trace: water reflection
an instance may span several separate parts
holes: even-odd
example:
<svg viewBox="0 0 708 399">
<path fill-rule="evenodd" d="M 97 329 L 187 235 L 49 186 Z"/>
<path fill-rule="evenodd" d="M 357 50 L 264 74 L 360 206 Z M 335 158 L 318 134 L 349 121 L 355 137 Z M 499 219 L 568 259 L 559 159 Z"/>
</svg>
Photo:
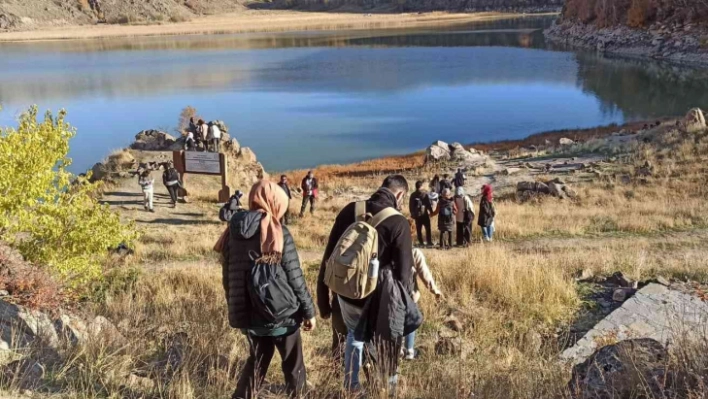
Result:
<svg viewBox="0 0 708 399">
<path fill-rule="evenodd" d="M 145 128 L 171 129 L 182 106 L 195 105 L 207 118 L 225 119 L 242 142 L 253 147 L 269 169 L 285 169 L 334 162 L 347 162 L 392 153 L 403 153 L 421 148 L 434 138 L 466 142 L 522 137 L 540 131 L 622 122 L 626 119 L 683 114 L 688 108 L 708 101 L 708 72 L 670 67 L 655 63 L 602 57 L 592 53 L 576 53 L 545 43 L 540 29 L 551 23 L 551 18 L 521 19 L 421 29 L 341 32 L 322 32 L 145 38 L 0 45 L 0 102 L 10 111 L 0 114 L 0 124 L 12 123 L 11 116 L 33 103 L 52 108 L 66 107 L 80 132 L 71 152 L 78 172 L 108 151 L 127 144 L 136 132 Z"/>
</svg>

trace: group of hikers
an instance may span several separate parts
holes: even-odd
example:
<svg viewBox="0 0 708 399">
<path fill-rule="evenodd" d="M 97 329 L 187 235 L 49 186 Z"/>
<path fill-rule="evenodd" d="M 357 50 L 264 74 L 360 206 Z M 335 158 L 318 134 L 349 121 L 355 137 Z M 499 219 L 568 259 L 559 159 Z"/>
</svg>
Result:
<svg viewBox="0 0 708 399">
<path fill-rule="evenodd" d="M 230 222 L 213 249 L 222 255 L 222 273 L 230 326 L 243 332 L 249 344 L 249 356 L 241 372 L 233 398 L 244 399 L 254 398 L 263 382 L 275 351 L 279 351 L 288 395 L 299 398 L 305 392 L 307 379 L 300 330 L 315 330 L 317 309 L 321 318 L 332 320 L 332 359 L 338 370 L 343 370 L 343 388 L 353 394 L 364 393 L 359 374 L 363 370 L 372 389 L 382 389 L 395 396 L 400 359 L 415 359 L 415 333 L 424 320 L 417 303 L 420 297 L 418 279 L 440 300 L 443 296 L 432 276 L 422 251 L 414 249 L 411 228 L 407 218 L 401 213 L 410 186 L 402 175 L 390 175 L 368 200 L 351 202 L 341 210 L 334 221 L 318 273 L 316 306 L 306 284 L 294 239 L 286 225 L 290 191 L 285 175 L 276 183 L 262 179 L 251 188 L 248 198 L 248 210 L 243 209 L 230 215 Z M 450 193 L 450 188 L 444 187 L 436 206 L 432 206 L 431 194 L 424 191 L 422 182 L 417 182 L 413 197 L 420 198 L 427 210 L 415 220 L 443 213 L 444 201 L 457 201 Z M 303 196 L 302 213 L 308 201 L 313 212 L 318 183 L 311 171 L 302 182 Z M 493 212 L 491 187 L 483 189 L 482 212 Z M 452 215 L 472 209 L 471 200 L 465 197 L 453 209 Z M 469 215 L 463 216 L 462 223 L 469 219 Z"/>
<path fill-rule="evenodd" d="M 162 177 L 164 186 L 165 186 L 170 196 L 171 206 L 174 208 L 177 204 L 179 192 L 183 187 L 183 186 L 180 174 L 176 169 L 173 162 L 171 161 L 162 165 L 164 171 Z M 144 209 L 150 212 L 154 212 L 154 179 L 152 176 L 152 171 L 148 168 L 138 170 L 138 183 L 142 190 L 144 198 Z"/>
<path fill-rule="evenodd" d="M 466 246 L 471 243 L 472 231 L 472 226 L 475 216 L 474 206 L 470 197 L 465 194 L 464 186 L 466 181 L 466 177 L 461 169 L 459 169 L 451 181 L 448 174 L 443 175 L 442 179 L 436 174 L 430 182 L 431 191 L 425 190 L 423 181 L 416 182 L 416 191 L 410 196 L 409 207 L 411 215 L 415 221 L 418 242 L 420 246 L 434 246 L 431 228 L 431 218 L 437 216 L 438 229 L 440 233 L 440 247 L 447 250 L 453 246 L 452 239 L 453 231 L 455 231 L 456 246 Z M 493 203 L 493 188 L 489 185 L 483 185 L 478 222 L 482 230 L 483 240 L 489 242 L 493 241 L 494 225 L 494 220 L 496 213 Z M 425 241 L 423 241 L 423 229 L 425 229 Z"/>
<path fill-rule="evenodd" d="M 190 151 L 199 150 L 213 152 L 220 152 L 220 146 L 222 135 L 219 125 L 215 122 L 205 122 L 202 118 L 195 122 L 194 117 L 191 117 L 189 123 L 185 140 L 184 149 Z"/>
</svg>

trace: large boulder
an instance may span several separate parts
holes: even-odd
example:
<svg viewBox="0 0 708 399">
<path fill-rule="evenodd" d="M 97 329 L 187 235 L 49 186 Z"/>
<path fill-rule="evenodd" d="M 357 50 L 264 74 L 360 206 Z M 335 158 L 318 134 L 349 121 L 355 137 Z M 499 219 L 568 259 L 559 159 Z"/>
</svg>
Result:
<svg viewBox="0 0 708 399">
<path fill-rule="evenodd" d="M 574 141 L 570 139 L 566 138 L 562 138 L 559 140 L 559 144 L 562 146 L 566 146 L 574 144 Z"/>
<path fill-rule="evenodd" d="M 104 180 L 108 180 L 110 176 L 110 173 L 107 167 L 104 163 L 96 163 L 91 170 L 91 177 L 90 179 L 92 182 Z"/>
<path fill-rule="evenodd" d="M 33 310 L 4 301 L 0 299 L 0 338 L 9 343 L 11 347 L 20 347 L 27 346 L 37 338 L 45 345 L 51 348 L 58 348 L 59 344 L 59 337 L 52 321 L 46 313 L 37 310 Z"/>
<path fill-rule="evenodd" d="M 695 108 L 690 110 L 684 118 L 682 122 L 682 126 L 687 132 L 692 133 L 704 131 L 707 127 L 705 118 L 704 114 L 701 109 Z"/>
<path fill-rule="evenodd" d="M 111 171 L 115 171 L 126 170 L 134 169 L 136 161 L 133 155 L 127 150 L 124 150 L 115 152 L 108 157 L 106 164 Z"/>
<path fill-rule="evenodd" d="M 440 162 L 447 161 L 451 159 L 451 154 L 450 147 L 447 143 L 440 141 L 435 141 L 426 151 L 426 162 Z"/>
<path fill-rule="evenodd" d="M 550 189 L 547 184 L 541 182 L 525 181 L 517 183 L 517 191 L 520 192 L 528 191 L 535 192 L 543 194 L 550 194 Z"/>
<path fill-rule="evenodd" d="M 568 385 L 572 398 L 579 399 L 608 399 L 641 397 L 654 398 L 665 398 L 663 386 L 671 386 L 665 380 L 667 373 L 666 367 L 667 351 L 658 341 L 647 338 L 642 339 L 626 340 L 613 345 L 606 346 L 598 350 L 584 362 L 575 366 L 572 373 L 572 378 Z M 638 392 L 643 395 L 637 396 Z"/>
<path fill-rule="evenodd" d="M 177 143 L 177 139 L 165 132 L 151 129 L 149 130 L 144 130 L 138 133 L 135 137 L 135 141 L 131 146 L 132 149 L 148 151 L 173 151 Z"/>
<path fill-rule="evenodd" d="M 257 158 L 255 153 L 248 147 L 242 147 L 239 152 L 239 153 L 238 157 L 241 162 L 249 163 L 253 163 L 257 162 Z"/>
</svg>

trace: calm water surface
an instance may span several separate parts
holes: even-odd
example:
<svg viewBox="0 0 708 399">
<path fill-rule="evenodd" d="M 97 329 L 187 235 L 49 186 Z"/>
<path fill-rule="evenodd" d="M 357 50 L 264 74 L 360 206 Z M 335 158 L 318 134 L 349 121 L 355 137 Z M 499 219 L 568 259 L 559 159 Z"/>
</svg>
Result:
<svg viewBox="0 0 708 399">
<path fill-rule="evenodd" d="M 81 173 L 112 150 L 128 145 L 138 131 L 154 127 L 173 132 L 181 109 L 188 105 L 196 107 L 204 118 L 225 120 L 240 143 L 252 147 L 268 170 L 303 168 L 324 163 L 344 163 L 390 154 L 417 151 L 436 139 L 467 143 L 517 138 L 541 131 L 619 123 L 627 120 L 682 114 L 693 106 L 708 103 L 708 77 L 706 71 L 684 69 L 640 61 L 604 58 L 594 54 L 571 52 L 545 44 L 540 29 L 552 23 L 550 18 L 531 18 L 498 22 L 409 30 L 290 33 L 141 38 L 23 44 L 0 44 L 0 125 L 14 125 L 18 114 L 32 104 L 55 110 L 65 108 L 78 133 L 72 144 L 73 171 Z"/>
</svg>

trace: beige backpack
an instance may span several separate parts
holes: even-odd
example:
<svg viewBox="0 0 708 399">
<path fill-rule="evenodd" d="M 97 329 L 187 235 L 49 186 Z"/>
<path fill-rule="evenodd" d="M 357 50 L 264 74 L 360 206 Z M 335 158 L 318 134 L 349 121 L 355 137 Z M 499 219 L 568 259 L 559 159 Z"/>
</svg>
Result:
<svg viewBox="0 0 708 399">
<path fill-rule="evenodd" d="M 327 262 L 324 282 L 332 292 L 347 298 L 354 299 L 366 298 L 377 288 L 378 270 L 370 270 L 371 261 L 375 259 L 378 263 L 378 235 L 376 228 L 380 223 L 392 216 L 401 214 L 393 208 L 387 208 L 381 211 L 374 217 L 366 212 L 366 202 L 356 202 L 355 208 L 356 222 L 350 225 L 341 237 Z"/>
</svg>

